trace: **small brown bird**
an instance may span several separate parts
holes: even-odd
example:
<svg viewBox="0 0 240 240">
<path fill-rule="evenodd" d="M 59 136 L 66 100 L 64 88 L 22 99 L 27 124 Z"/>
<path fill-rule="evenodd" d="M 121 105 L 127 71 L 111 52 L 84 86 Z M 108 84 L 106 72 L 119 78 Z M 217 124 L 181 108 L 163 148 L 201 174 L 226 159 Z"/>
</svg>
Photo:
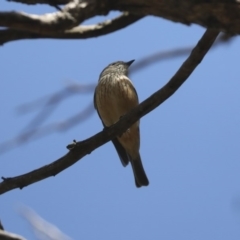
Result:
<svg viewBox="0 0 240 240">
<path fill-rule="evenodd" d="M 98 84 L 95 90 L 94 97 L 94 105 L 102 122 L 105 127 L 108 127 L 119 121 L 120 118 L 131 110 L 139 104 L 138 100 L 138 96 L 136 91 L 131 81 L 127 76 L 129 67 L 135 60 L 130 60 L 132 61 L 126 62 L 119 61 L 111 64 L 106 67 L 101 73 L 99 79 Z M 118 154 L 123 165 L 126 166 L 129 162 L 131 163 L 135 179 L 136 187 L 147 186 L 149 182 L 144 170 L 139 152 L 140 142 L 139 121 L 135 122 L 126 132 L 112 140 Z"/>
</svg>

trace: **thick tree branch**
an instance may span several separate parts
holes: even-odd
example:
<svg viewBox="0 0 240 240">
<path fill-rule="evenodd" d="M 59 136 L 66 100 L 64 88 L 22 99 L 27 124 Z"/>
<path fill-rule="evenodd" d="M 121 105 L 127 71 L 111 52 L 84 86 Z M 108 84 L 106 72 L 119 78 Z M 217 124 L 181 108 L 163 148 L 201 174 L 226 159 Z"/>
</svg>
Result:
<svg viewBox="0 0 240 240">
<path fill-rule="evenodd" d="M 66 30 L 61 32 L 49 32 L 46 34 L 33 33 L 28 31 L 24 31 L 12 29 L 0 30 L 0 46 L 7 42 L 16 40 L 25 39 L 37 39 L 41 38 L 74 39 L 84 39 L 88 38 L 97 37 L 108 34 L 126 27 L 127 26 L 132 24 L 143 17 L 130 14 L 126 12 L 116 18 L 99 23 L 95 25 L 78 26 L 70 30 Z"/>
<path fill-rule="evenodd" d="M 45 3 L 54 6 L 57 4 L 67 3 L 62 11 L 43 15 L 34 15 L 17 12 L 0 12 L 0 26 L 6 27 L 10 29 L 0 30 L 0 44 L 10 41 L 22 39 L 50 38 L 65 39 L 77 39 L 101 36 L 110 32 L 118 30 L 130 24 L 128 22 L 119 27 L 109 24 L 101 26 L 101 24 L 87 27 L 80 27 L 74 28 L 84 21 L 94 16 L 106 14 L 110 11 L 115 10 L 123 12 L 128 12 L 133 16 L 147 16 L 152 15 L 164 18 L 175 22 L 179 22 L 187 25 L 194 23 L 209 28 L 214 28 L 217 30 L 232 34 L 240 34 L 240 0 L 182 0 L 180 5 L 178 0 L 150 0 L 146 1 L 136 0 L 120 0 L 116 1 L 104 0 L 72 0 L 70 3 L 69 0 L 14 0 L 14 1 L 28 4 Z M 136 17 L 133 21 L 134 22 L 140 18 Z"/>
<path fill-rule="evenodd" d="M 205 33 L 191 53 L 187 60 L 185 61 L 177 72 L 170 80 L 167 84 L 144 101 L 137 107 L 120 119 L 117 123 L 105 130 L 83 141 L 76 143 L 75 147 L 64 156 L 50 164 L 28 173 L 12 178 L 3 178 L 3 180 L 0 184 L 0 195 L 15 188 L 22 188 L 51 176 L 54 176 L 72 165 L 91 152 L 125 131 L 135 122 L 157 107 L 172 95 L 187 79 L 204 57 L 214 42 L 220 32 L 208 29 Z"/>
<path fill-rule="evenodd" d="M 180 3 L 179 0 L 150 0 L 146 1 L 138 0 L 120 0 L 116 1 L 108 0 L 74 0 L 70 3 L 68 3 L 62 12 L 47 14 L 39 16 L 14 12 L 4 12 L 0 13 L 0 25 L 18 30 L 23 30 L 30 33 L 47 34 L 52 34 L 52 32 L 62 32 L 65 30 L 69 30 L 85 20 L 98 15 L 105 15 L 110 11 L 115 10 L 123 12 L 128 12 L 134 15 L 141 16 L 156 16 L 170 20 L 175 22 L 179 22 L 187 25 L 194 23 L 207 28 L 214 28 L 218 30 L 233 34 L 240 34 L 240 0 L 182 0 Z M 56 2 L 60 1 L 60 3 L 68 2 L 68 0 L 14 0 L 16 1 L 26 3 L 48 3 L 51 5 L 56 5 Z M 51 38 L 56 36 L 50 35 Z"/>
<path fill-rule="evenodd" d="M 133 14 L 145 16 L 151 15 L 160 17 L 176 22 L 180 22 L 188 25 L 193 23 L 198 24 L 204 27 L 209 28 L 213 28 L 229 33 L 236 34 L 240 34 L 240 0 L 180 0 L 150 0 L 146 1 L 138 0 L 120 0 L 115 2 L 114 3 L 113 10 L 123 11 L 127 11 Z"/>
<path fill-rule="evenodd" d="M 106 15 L 106 6 L 103 4 L 99 4 L 93 0 L 87 0 L 83 1 L 79 0 L 73 0 L 65 6 L 62 10 L 57 12 L 40 15 L 30 14 L 18 12 L 0 12 L 0 26 L 20 30 L 25 30 L 34 33 L 44 34 L 55 32 L 61 32 L 67 29 L 70 29 L 78 25 L 82 22 L 98 14 L 105 13 Z"/>
</svg>

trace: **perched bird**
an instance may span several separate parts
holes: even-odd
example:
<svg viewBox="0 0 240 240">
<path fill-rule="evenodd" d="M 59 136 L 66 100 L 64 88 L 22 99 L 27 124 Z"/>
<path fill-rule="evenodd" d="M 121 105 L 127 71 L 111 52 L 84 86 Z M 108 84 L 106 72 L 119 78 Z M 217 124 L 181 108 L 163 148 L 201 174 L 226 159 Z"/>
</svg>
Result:
<svg viewBox="0 0 240 240">
<path fill-rule="evenodd" d="M 94 97 L 94 105 L 102 122 L 105 127 L 109 127 L 118 121 L 123 116 L 139 104 L 137 93 L 131 81 L 128 77 L 128 67 L 135 61 L 133 60 L 127 62 L 120 61 L 112 63 L 109 65 L 101 72 L 98 83 L 95 90 Z M 112 141 L 124 167 L 130 162 L 134 173 L 135 181 L 137 187 L 146 186 L 150 183 L 149 182 L 144 170 L 139 152 L 140 142 L 139 121 L 136 121 L 126 132 L 112 140 Z"/>
</svg>

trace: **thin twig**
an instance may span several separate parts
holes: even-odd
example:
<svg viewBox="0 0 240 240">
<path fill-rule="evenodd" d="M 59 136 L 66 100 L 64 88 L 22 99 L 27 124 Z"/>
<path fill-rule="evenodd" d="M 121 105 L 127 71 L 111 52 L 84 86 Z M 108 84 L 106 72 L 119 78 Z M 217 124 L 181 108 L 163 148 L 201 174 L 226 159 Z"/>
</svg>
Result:
<svg viewBox="0 0 240 240">
<path fill-rule="evenodd" d="M 17 146 L 19 146 L 26 143 L 31 139 L 32 140 L 38 139 L 54 132 L 61 132 L 66 131 L 76 125 L 79 124 L 89 118 L 94 112 L 94 109 L 92 101 L 84 110 L 72 116 L 66 120 L 64 120 L 60 122 L 55 122 L 47 125 L 40 128 L 37 127 L 28 129 L 19 134 L 17 137 L 11 140 L 4 142 L 0 144 L 0 153 L 2 154 L 12 149 Z M 43 117 L 47 117 L 44 114 Z"/>
</svg>

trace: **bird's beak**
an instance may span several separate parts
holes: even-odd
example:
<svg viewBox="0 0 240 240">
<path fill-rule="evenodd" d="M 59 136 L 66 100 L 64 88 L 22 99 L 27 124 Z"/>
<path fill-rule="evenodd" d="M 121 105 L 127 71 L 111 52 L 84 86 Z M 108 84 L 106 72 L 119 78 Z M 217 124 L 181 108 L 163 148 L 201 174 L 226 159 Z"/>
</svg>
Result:
<svg viewBox="0 0 240 240">
<path fill-rule="evenodd" d="M 130 60 L 132 61 L 127 62 L 125 63 L 129 66 L 136 60 Z"/>
</svg>

